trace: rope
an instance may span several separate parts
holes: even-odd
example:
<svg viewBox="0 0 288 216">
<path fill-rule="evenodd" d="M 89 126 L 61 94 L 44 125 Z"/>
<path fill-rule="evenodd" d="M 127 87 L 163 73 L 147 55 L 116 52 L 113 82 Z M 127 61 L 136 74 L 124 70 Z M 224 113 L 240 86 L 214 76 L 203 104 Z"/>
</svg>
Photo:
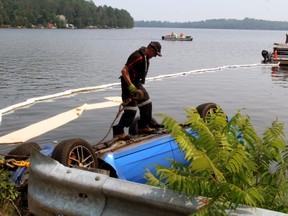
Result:
<svg viewBox="0 0 288 216">
<path fill-rule="evenodd" d="M 0 166 L 6 165 L 7 166 L 11 168 L 20 167 L 26 167 L 28 170 L 30 166 L 30 161 L 18 161 L 14 159 L 10 159 L 6 160 L 0 159 Z"/>
<path fill-rule="evenodd" d="M 115 118 L 111 124 L 108 131 L 104 137 L 96 144 L 93 146 L 96 146 L 100 144 L 106 139 L 112 128 L 115 122 L 120 115 L 121 113 L 124 109 L 124 107 L 132 101 L 134 100 L 138 101 L 143 99 L 144 98 L 144 94 L 142 90 L 138 89 L 137 89 L 133 96 L 130 97 L 120 104 L 119 109 L 117 113 Z"/>
<path fill-rule="evenodd" d="M 26 167 L 28 170 L 30 166 L 30 161 L 18 161 L 14 160 L 10 162 L 15 166 L 22 167 Z"/>
<path fill-rule="evenodd" d="M 124 110 L 124 106 L 126 106 L 130 101 L 131 103 L 131 99 L 130 98 L 128 99 L 122 103 L 120 105 L 117 114 L 116 112 L 116 116 L 112 122 L 107 133 L 106 134 L 95 146 L 99 145 L 100 144 L 106 139 L 112 128 L 115 122 L 120 115 L 123 110 Z"/>
</svg>

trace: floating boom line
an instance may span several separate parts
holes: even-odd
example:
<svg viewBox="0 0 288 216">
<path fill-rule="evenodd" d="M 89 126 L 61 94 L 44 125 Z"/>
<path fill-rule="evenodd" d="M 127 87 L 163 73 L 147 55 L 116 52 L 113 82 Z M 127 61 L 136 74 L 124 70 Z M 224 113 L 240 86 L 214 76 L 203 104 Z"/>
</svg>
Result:
<svg viewBox="0 0 288 216">
<path fill-rule="evenodd" d="M 0 110 L 0 123 L 2 120 L 2 115 L 3 115 L 16 110 L 23 107 L 29 106 L 41 101 L 46 101 L 52 99 L 59 98 L 75 94 L 86 92 L 101 90 L 111 88 L 116 86 L 120 86 L 120 83 L 114 83 L 110 84 L 106 84 L 97 86 L 87 87 L 69 90 L 62 92 L 54 94 L 43 96 L 27 99 L 26 101 L 9 106 Z M 266 66 L 270 66 L 268 67 L 274 66 L 274 67 L 279 65 L 277 64 L 247 64 L 243 65 L 229 65 L 220 67 L 203 69 L 198 69 L 186 72 L 182 72 L 171 74 L 161 75 L 153 77 L 146 78 L 146 80 L 152 81 L 159 80 L 167 78 L 171 78 L 178 77 L 186 75 L 196 74 L 221 71 L 226 69 L 241 68 L 253 67 L 262 66 L 260 67 Z"/>
</svg>

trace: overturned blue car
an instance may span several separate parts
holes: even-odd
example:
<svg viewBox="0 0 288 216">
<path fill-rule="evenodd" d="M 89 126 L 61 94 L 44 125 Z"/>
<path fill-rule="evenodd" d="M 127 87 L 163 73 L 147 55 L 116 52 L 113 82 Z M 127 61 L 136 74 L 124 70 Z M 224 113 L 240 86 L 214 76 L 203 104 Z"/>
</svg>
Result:
<svg viewBox="0 0 288 216">
<path fill-rule="evenodd" d="M 169 158 L 185 164 L 184 154 L 179 148 L 173 137 L 162 128 L 158 128 L 157 133 L 146 135 L 138 135 L 137 132 L 139 117 L 136 117 L 133 123 L 129 129 L 129 132 L 132 138 L 126 141 L 107 141 L 94 145 L 89 143 L 83 139 L 79 138 L 73 138 L 62 141 L 55 146 L 48 145 L 42 147 L 34 142 L 26 142 L 18 146 L 9 152 L 5 159 L 25 160 L 30 158 L 29 157 L 31 149 L 35 149 L 47 156 L 49 156 L 66 166 L 71 167 L 78 167 L 86 169 L 91 169 L 104 170 L 112 177 L 139 183 L 146 183 L 144 176 L 148 169 L 153 173 L 155 168 L 150 165 L 155 164 L 160 164 L 168 167 L 170 164 Z M 25 167 L 19 167 L 11 173 L 11 179 L 18 184 L 24 184 L 25 180 L 23 179 L 27 179 Z M 214 103 L 206 103 L 198 106 L 197 110 L 201 117 L 205 117 L 209 113 L 211 109 L 217 109 L 217 105 Z"/>
</svg>

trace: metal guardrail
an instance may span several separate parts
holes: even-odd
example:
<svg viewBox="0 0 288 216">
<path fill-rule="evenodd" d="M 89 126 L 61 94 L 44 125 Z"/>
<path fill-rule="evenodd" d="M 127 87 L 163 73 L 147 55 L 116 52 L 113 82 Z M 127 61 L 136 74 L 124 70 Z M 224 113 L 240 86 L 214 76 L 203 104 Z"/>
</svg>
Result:
<svg viewBox="0 0 288 216">
<path fill-rule="evenodd" d="M 28 202 L 30 212 L 37 216 L 77 216 L 95 216 L 99 215 L 104 216 L 117 216 L 121 215 L 126 216 L 145 215 L 154 216 L 163 215 L 167 216 L 180 215 L 187 215 L 202 207 L 206 198 L 187 196 L 181 193 L 141 184 L 112 178 L 105 175 L 89 171 L 73 168 L 66 167 L 54 160 L 36 151 L 31 154 L 30 170 L 28 188 Z M 238 211 L 227 211 L 227 214 L 233 216 L 241 215 L 274 216 L 287 216 L 287 214 L 256 208 L 243 207 L 236 210 Z"/>
<path fill-rule="evenodd" d="M 159 188 L 127 181 L 112 178 L 102 174 L 74 168 L 69 168 L 62 165 L 56 161 L 38 152 L 34 151 L 31 157 L 28 190 L 28 202 L 31 213 L 42 216 L 49 215 L 53 216 L 60 215 L 67 215 L 71 216 L 88 215 L 95 216 L 99 215 L 103 216 L 120 215 L 130 216 L 141 215 L 147 215 L 151 216 L 156 215 L 187 215 L 203 205 L 201 197 L 189 197 L 174 191 L 168 190 L 164 190 Z"/>
</svg>

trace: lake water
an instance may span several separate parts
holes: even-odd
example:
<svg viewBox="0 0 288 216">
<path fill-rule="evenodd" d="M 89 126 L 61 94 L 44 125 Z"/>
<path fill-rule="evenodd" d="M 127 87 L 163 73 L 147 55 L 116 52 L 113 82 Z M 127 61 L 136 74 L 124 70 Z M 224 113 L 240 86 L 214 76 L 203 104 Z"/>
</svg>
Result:
<svg viewBox="0 0 288 216">
<path fill-rule="evenodd" d="M 57 93 L 72 89 L 115 83 L 119 82 L 120 71 L 130 53 L 142 46 L 147 46 L 150 41 L 156 40 L 161 42 L 163 57 L 152 58 L 148 77 L 187 72 L 191 73 L 168 78 L 147 81 L 146 86 L 153 101 L 153 112 L 168 114 L 182 123 L 185 119 L 185 113 L 183 109 L 208 102 L 214 102 L 220 105 L 228 115 L 234 115 L 238 109 L 244 109 L 242 113 L 250 116 L 253 124 L 260 136 L 269 125 L 278 117 L 285 125 L 285 133 L 288 134 L 287 129 L 288 117 L 287 106 L 288 83 L 287 81 L 288 73 L 287 69 L 274 69 L 270 66 L 264 65 L 254 65 L 262 62 L 261 50 L 265 49 L 272 52 L 273 42 L 283 43 L 287 32 L 280 31 L 221 30 L 136 28 L 121 30 L 64 30 L 0 29 L 0 110 L 28 99 Z M 3 115 L 0 127 L 0 136 L 86 103 L 104 102 L 104 96 L 120 96 L 120 85 L 98 91 L 82 93 L 40 102 Z M 41 145 L 74 137 L 80 137 L 94 144 L 101 140 L 107 132 L 118 110 L 117 106 L 108 109 L 86 111 L 77 119 L 52 131 L 33 139 Z M 193 42 L 181 42 L 161 41 L 161 36 L 173 31 L 177 33 L 183 32 L 193 37 Z M 6 152 L 12 148 L 9 144 L 0 146 L 1 152 Z M 200 70 L 214 68 L 214 70 Z M 222 66 L 234 66 L 224 68 Z"/>
</svg>

